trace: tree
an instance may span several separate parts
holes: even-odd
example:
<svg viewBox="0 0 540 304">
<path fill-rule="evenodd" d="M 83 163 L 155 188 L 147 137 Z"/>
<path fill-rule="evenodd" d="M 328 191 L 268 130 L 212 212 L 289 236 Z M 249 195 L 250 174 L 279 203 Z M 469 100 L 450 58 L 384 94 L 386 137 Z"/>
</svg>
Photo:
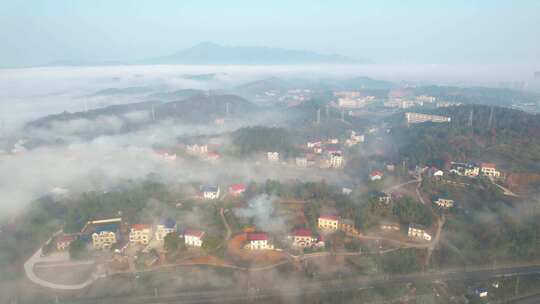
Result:
<svg viewBox="0 0 540 304">
<path fill-rule="evenodd" d="M 171 252 L 177 251 L 179 249 L 181 241 L 179 237 L 175 232 L 170 232 L 172 233 L 167 234 L 164 239 L 164 247 L 166 251 Z"/>
<path fill-rule="evenodd" d="M 83 240 L 79 239 L 71 242 L 69 246 L 69 255 L 71 259 L 81 259 L 85 256 L 86 248 L 86 244 Z"/>
</svg>

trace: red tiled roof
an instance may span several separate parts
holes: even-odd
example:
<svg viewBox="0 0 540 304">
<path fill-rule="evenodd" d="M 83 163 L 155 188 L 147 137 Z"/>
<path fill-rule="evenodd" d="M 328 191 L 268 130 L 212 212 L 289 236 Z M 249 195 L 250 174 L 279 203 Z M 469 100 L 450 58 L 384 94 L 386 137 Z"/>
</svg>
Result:
<svg viewBox="0 0 540 304">
<path fill-rule="evenodd" d="M 204 231 L 196 230 L 191 230 L 189 229 L 185 231 L 184 236 L 192 236 L 196 237 L 201 238 L 203 237 L 205 233 Z"/>
<path fill-rule="evenodd" d="M 135 230 L 140 230 L 149 229 L 151 226 L 148 224 L 135 224 L 131 225 L 131 228 Z"/>
<path fill-rule="evenodd" d="M 248 233 L 247 236 L 247 240 L 250 241 L 261 241 L 268 240 L 268 236 L 267 233 L 261 232 L 256 232 L 252 233 Z"/>
<path fill-rule="evenodd" d="M 373 176 L 383 176 L 383 173 L 380 171 L 376 170 L 374 171 L 373 171 L 368 175 Z"/>
<path fill-rule="evenodd" d="M 319 217 L 320 219 L 333 220 L 337 220 L 340 218 L 336 215 L 320 215 Z"/>
<path fill-rule="evenodd" d="M 234 184 L 230 186 L 230 190 L 236 192 L 241 191 L 245 191 L 247 187 L 245 184 Z"/>
<path fill-rule="evenodd" d="M 497 166 L 493 163 L 481 163 L 481 167 L 484 168 L 491 168 L 495 169 L 496 167 Z"/>
<path fill-rule="evenodd" d="M 298 228 L 294 230 L 294 236 L 305 237 L 311 237 L 313 234 L 311 230 L 309 229 L 302 228 Z"/>
<path fill-rule="evenodd" d="M 57 239 L 57 243 L 62 242 L 70 242 L 74 240 L 75 240 L 75 235 L 65 235 Z"/>
</svg>

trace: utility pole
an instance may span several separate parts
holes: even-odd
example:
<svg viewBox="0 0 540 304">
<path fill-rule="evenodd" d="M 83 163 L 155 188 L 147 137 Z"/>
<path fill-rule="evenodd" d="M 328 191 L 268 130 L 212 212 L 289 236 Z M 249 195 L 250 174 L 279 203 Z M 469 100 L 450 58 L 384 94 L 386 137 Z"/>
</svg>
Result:
<svg viewBox="0 0 540 304">
<path fill-rule="evenodd" d="M 341 121 L 344 122 L 345 122 L 344 113 L 344 109 L 342 109 L 341 112 Z"/>
<path fill-rule="evenodd" d="M 493 118 L 494 113 L 494 109 L 495 108 L 491 107 L 490 112 L 490 114 L 488 122 L 488 128 L 491 129 Z"/>
<path fill-rule="evenodd" d="M 317 113 L 316 124 L 320 124 L 320 114 L 321 110 L 320 107 L 317 111 Z"/>
<path fill-rule="evenodd" d="M 329 105 L 326 105 L 326 118 L 330 117 L 329 116 Z"/>
<path fill-rule="evenodd" d="M 152 121 L 155 121 L 155 111 L 154 106 L 153 104 L 151 108 L 152 116 Z"/>
<path fill-rule="evenodd" d="M 226 102 L 226 116 L 229 116 L 230 112 L 230 103 L 228 102 Z"/>
</svg>

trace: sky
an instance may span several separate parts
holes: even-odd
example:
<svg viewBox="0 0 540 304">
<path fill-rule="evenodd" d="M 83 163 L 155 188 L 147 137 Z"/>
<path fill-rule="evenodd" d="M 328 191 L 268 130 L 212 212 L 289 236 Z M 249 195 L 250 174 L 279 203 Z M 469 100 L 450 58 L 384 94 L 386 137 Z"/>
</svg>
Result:
<svg viewBox="0 0 540 304">
<path fill-rule="evenodd" d="M 102 0 L 84 1 L 57 0 L 53 1 L 37 0 L 12 1 L 0 0 L 0 39 L 0 67 L 12 67 L 38 65 L 60 60 L 102 61 L 107 60 L 129 61 L 167 55 L 204 41 L 234 46 L 263 46 L 307 50 L 325 53 L 335 53 L 359 59 L 368 59 L 376 63 L 540 63 L 540 1 L 461 0 L 361 1 L 324 1 L 320 0 L 272 1 L 243 1 L 173 0 L 153 1 Z"/>
</svg>

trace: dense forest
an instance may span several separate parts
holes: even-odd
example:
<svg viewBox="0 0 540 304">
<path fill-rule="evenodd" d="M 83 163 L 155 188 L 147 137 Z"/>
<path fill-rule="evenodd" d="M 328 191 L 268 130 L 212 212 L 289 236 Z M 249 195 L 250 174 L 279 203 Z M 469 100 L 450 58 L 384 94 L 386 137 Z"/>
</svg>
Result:
<svg viewBox="0 0 540 304">
<path fill-rule="evenodd" d="M 279 152 L 286 157 L 294 153 L 294 147 L 293 142 L 289 133 L 286 129 L 268 127 L 256 126 L 254 127 L 247 127 L 239 129 L 232 134 L 233 138 L 233 143 L 236 147 L 239 154 L 242 155 L 249 155 L 261 152 Z"/>
</svg>

